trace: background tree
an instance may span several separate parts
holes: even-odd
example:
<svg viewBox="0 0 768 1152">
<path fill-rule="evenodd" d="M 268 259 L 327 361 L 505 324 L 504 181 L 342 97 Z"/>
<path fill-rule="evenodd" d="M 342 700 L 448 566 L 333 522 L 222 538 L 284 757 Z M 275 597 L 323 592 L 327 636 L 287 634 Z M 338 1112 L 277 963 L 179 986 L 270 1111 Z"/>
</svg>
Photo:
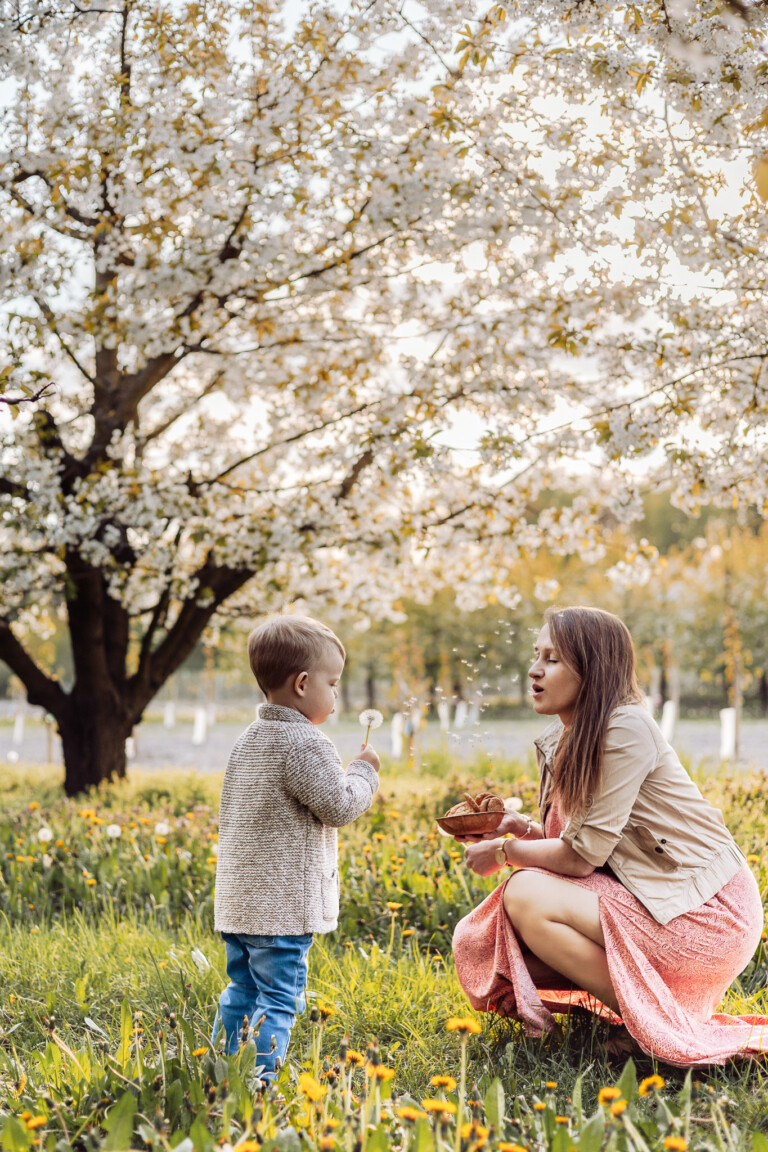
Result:
<svg viewBox="0 0 768 1152">
<path fill-rule="evenodd" d="M 644 451 L 675 484 L 677 502 L 766 500 L 764 326 L 755 264 L 766 250 L 763 204 L 746 189 L 730 205 L 719 198 L 727 164 L 739 172 L 766 144 L 763 27 L 696 3 L 670 14 L 664 4 L 518 3 L 475 10 L 473 5 L 356 0 L 342 9 L 315 5 L 297 17 L 277 0 L 157 8 L 151 0 L 120 0 L 113 8 L 56 0 L 44 7 L 0 13 L 0 63 L 5 103 L 0 116 L 0 296 L 8 320 L 0 344 L 8 388 L 32 388 L 44 374 L 57 388 L 44 408 L 18 418 L 3 448 L 0 655 L 60 725 L 70 792 L 124 769 L 124 738 L 217 612 L 262 610 L 299 599 L 374 608 L 425 584 L 457 586 L 464 607 L 490 594 L 511 605 L 510 566 L 545 538 L 550 550 L 600 557 L 600 516 L 624 520 L 640 510 L 637 471 L 620 467 Z M 30 655 L 23 639 L 32 604 L 66 604 L 74 680 L 65 687 Z M 540 511 L 539 493 L 568 481 L 567 460 L 586 455 L 595 471 L 590 490 Z"/>
</svg>

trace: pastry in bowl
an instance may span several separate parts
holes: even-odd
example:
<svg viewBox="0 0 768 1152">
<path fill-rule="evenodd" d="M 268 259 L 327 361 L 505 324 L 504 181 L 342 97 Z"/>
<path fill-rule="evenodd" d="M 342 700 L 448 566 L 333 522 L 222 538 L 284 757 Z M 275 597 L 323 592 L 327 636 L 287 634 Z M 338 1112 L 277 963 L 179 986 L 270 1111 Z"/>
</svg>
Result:
<svg viewBox="0 0 768 1152">
<path fill-rule="evenodd" d="M 464 800 L 450 808 L 444 815 L 436 820 L 439 827 L 448 834 L 457 836 L 470 835 L 481 835 L 495 830 L 501 822 L 505 812 L 503 799 L 489 793 L 482 793 L 475 797 L 465 792 Z"/>
</svg>

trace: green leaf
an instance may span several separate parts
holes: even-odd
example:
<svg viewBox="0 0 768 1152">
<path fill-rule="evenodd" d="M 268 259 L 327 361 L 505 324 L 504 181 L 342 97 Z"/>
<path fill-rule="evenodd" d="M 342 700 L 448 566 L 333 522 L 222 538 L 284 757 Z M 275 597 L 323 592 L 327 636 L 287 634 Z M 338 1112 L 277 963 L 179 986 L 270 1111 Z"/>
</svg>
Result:
<svg viewBox="0 0 768 1152">
<path fill-rule="evenodd" d="M 752 1134 L 752 1152 L 768 1152 L 768 1138 L 761 1132 L 755 1130 Z"/>
<path fill-rule="evenodd" d="M 581 1129 L 583 1122 L 583 1111 L 582 1098 L 583 1092 L 582 1085 L 583 1077 L 580 1073 L 574 1085 L 572 1096 L 572 1111 L 578 1129 Z"/>
<path fill-rule="evenodd" d="M 166 1114 L 172 1123 L 174 1122 L 180 1109 L 183 1098 L 183 1090 L 182 1085 L 179 1079 L 175 1079 L 169 1086 L 166 1093 Z"/>
<path fill-rule="evenodd" d="M 30 1145 L 33 1134 L 14 1116 L 9 1116 L 3 1129 L 1 1145 L 3 1152 L 26 1152 Z"/>
<path fill-rule="evenodd" d="M 690 1141 L 692 1094 L 692 1074 L 689 1068 L 682 1088 L 678 1094 L 678 1099 L 684 1120 L 684 1126 L 683 1135 L 686 1141 Z"/>
<path fill-rule="evenodd" d="M 582 1130 L 580 1135 L 578 1146 L 579 1152 L 599 1152 L 602 1144 L 604 1127 L 605 1123 L 602 1109 L 592 1116 Z"/>
<path fill-rule="evenodd" d="M 366 1146 L 369 1152 L 389 1152 L 389 1140 L 387 1132 L 384 1126 L 380 1124 L 373 1132 L 369 1133 Z"/>
<path fill-rule="evenodd" d="M 213 1147 L 214 1141 L 200 1117 L 196 1117 L 189 1130 L 189 1136 L 193 1143 L 195 1148 L 195 1152 L 206 1152 L 206 1148 Z"/>
<path fill-rule="evenodd" d="M 109 1135 L 102 1146 L 107 1152 L 119 1152 L 132 1146 L 133 1123 L 137 1108 L 137 1101 L 132 1092 L 125 1092 L 121 1098 L 108 1111 L 103 1122 L 103 1126 Z"/>
<path fill-rule="evenodd" d="M 631 1057 L 627 1062 L 616 1085 L 621 1092 L 623 1098 L 631 1102 L 635 1097 L 637 1093 L 637 1081 L 636 1068 Z"/>
<path fill-rule="evenodd" d="M 505 1111 L 505 1100 L 503 1087 L 499 1079 L 495 1078 L 490 1085 L 484 1097 L 484 1104 L 485 1114 L 489 1125 L 492 1125 L 500 1134 Z"/>
<path fill-rule="evenodd" d="M 276 1133 L 275 1140 L 275 1144 L 279 1152 L 301 1152 L 302 1144 L 297 1130 L 291 1126 L 287 1126 Z"/>
<path fill-rule="evenodd" d="M 412 1152 L 434 1152 L 434 1141 L 432 1131 L 428 1122 L 424 1117 L 416 1121 L 414 1137 L 412 1147 Z"/>
<path fill-rule="evenodd" d="M 125 1065 L 130 1056 L 130 1051 L 132 1028 L 132 1017 L 130 1005 L 126 996 L 123 1000 L 121 1006 L 120 1029 L 120 1043 L 117 1054 L 117 1060 L 119 1065 Z"/>
</svg>

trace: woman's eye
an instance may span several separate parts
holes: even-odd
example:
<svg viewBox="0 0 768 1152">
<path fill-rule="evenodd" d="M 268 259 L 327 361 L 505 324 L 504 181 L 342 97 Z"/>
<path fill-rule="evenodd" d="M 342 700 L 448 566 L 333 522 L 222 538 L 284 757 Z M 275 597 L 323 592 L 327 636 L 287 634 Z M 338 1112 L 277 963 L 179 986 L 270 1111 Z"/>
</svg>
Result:
<svg viewBox="0 0 768 1152">
<path fill-rule="evenodd" d="M 547 662 L 555 663 L 559 662 L 558 661 L 556 657 L 549 657 Z"/>
</svg>

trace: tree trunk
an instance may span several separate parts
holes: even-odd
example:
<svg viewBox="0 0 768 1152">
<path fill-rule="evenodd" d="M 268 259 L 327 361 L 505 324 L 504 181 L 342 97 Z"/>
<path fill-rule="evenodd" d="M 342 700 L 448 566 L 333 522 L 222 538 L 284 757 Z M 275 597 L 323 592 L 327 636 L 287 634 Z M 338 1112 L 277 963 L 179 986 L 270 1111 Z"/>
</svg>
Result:
<svg viewBox="0 0 768 1152">
<path fill-rule="evenodd" d="M 64 789 L 67 795 L 72 796 L 96 786 L 105 780 L 126 777 L 125 741 L 131 733 L 132 724 L 130 718 L 115 709 L 114 695 L 94 692 L 84 693 L 80 690 L 76 697 L 71 697 L 65 711 L 58 722 L 65 765 Z"/>
<path fill-rule="evenodd" d="M 760 712 L 763 717 L 768 713 L 768 675 L 764 670 L 759 677 L 759 690 Z"/>
<path fill-rule="evenodd" d="M 366 669 L 365 692 L 366 690 L 366 708 L 375 709 L 377 701 L 376 694 L 376 686 L 375 667 L 373 664 L 369 664 Z"/>
</svg>

